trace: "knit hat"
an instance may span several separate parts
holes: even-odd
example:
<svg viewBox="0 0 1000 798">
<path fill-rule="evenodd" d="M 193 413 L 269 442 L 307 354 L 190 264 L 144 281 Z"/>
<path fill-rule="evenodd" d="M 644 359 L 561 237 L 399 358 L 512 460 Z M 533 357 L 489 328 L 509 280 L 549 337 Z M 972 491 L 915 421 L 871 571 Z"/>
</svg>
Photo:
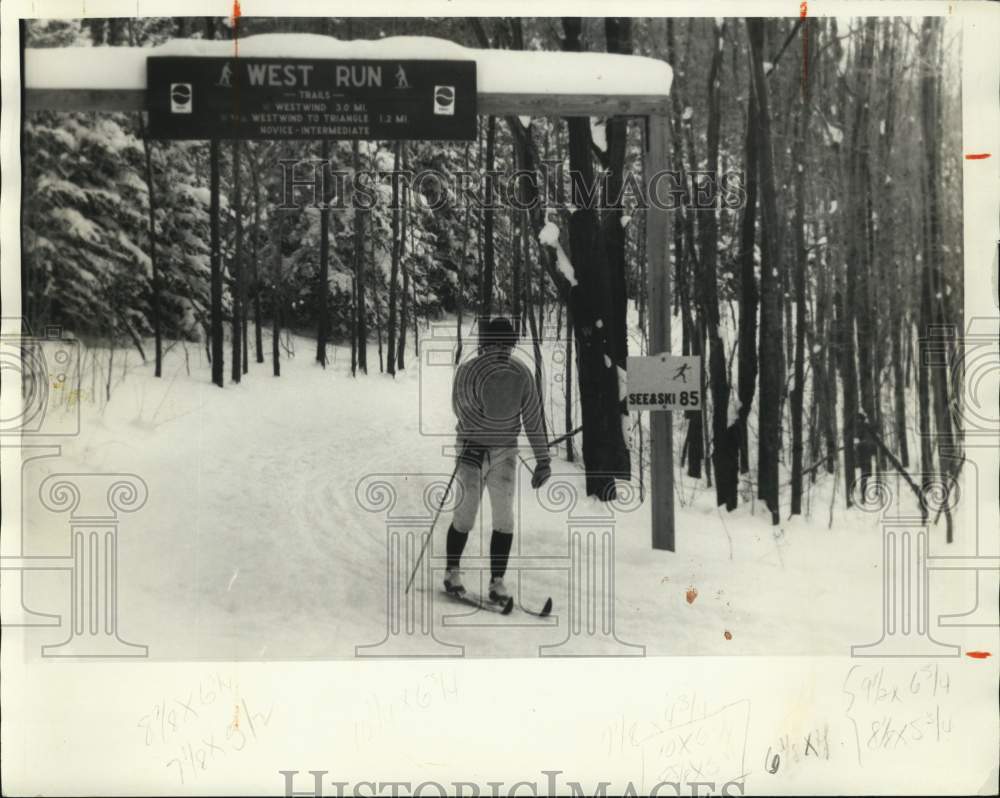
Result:
<svg viewBox="0 0 1000 798">
<path fill-rule="evenodd" d="M 495 317 L 489 321 L 482 337 L 482 344 L 483 346 L 500 344 L 513 347 L 517 343 L 518 337 L 509 319 L 502 317 Z"/>
</svg>

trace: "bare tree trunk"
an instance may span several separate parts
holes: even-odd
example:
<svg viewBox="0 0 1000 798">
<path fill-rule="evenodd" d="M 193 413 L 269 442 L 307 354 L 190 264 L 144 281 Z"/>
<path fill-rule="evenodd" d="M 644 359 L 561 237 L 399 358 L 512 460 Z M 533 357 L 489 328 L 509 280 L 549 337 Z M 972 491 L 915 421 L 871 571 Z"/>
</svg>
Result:
<svg viewBox="0 0 1000 798">
<path fill-rule="evenodd" d="M 517 212 L 511 208 L 509 223 L 509 228 L 511 232 L 511 246 L 508 259 L 511 269 L 510 313 L 513 326 L 517 335 L 521 336 L 523 332 L 522 320 L 523 316 L 522 301 L 523 292 L 521 254 L 517 241 L 518 236 L 517 229 Z"/>
<path fill-rule="evenodd" d="M 794 386 L 790 394 L 792 439 L 791 515 L 802 514 L 803 450 L 803 419 L 805 368 L 806 297 L 807 250 L 806 246 L 805 191 L 806 150 L 811 108 L 810 76 L 813 72 L 807 51 L 803 68 L 801 102 L 798 118 L 798 129 L 795 141 L 794 169 L 795 217 L 794 225 L 796 257 L 796 269 L 794 275 L 795 307 L 794 368 Z M 805 18 L 800 29 L 804 47 L 808 47 L 809 38 L 813 25 L 811 19 Z"/>
<path fill-rule="evenodd" d="M 837 459 L 837 426 L 836 422 L 837 414 L 837 357 L 832 353 L 827 356 L 825 381 L 827 386 L 826 399 L 827 408 L 825 429 L 826 451 L 826 472 L 832 475 L 836 473 Z M 836 323 L 834 316 L 833 297 L 834 293 L 833 284 L 834 278 L 833 274 L 827 274 L 827 299 L 830 319 L 826 325 L 829 331 L 829 340 L 836 341 Z M 832 271 L 828 263 L 828 272 Z"/>
<path fill-rule="evenodd" d="M 602 222 L 606 250 L 609 291 L 602 318 L 606 329 L 608 353 L 617 371 L 626 369 L 628 354 L 628 294 L 626 248 L 626 231 L 622 223 L 624 212 L 620 199 L 625 177 L 628 136 L 628 119 L 621 117 L 610 117 L 606 124 L 607 150 L 604 212 Z M 633 52 L 632 21 L 629 17 L 606 17 L 604 21 L 606 48 L 609 53 L 628 55 Z M 618 399 L 618 425 L 624 429 L 630 419 L 625 399 Z M 628 456 L 628 443 L 623 441 Z"/>
<path fill-rule="evenodd" d="M 698 259 L 695 235 L 694 213 L 686 182 L 681 194 L 681 223 L 673 225 L 674 235 L 675 290 L 674 295 L 675 311 L 679 311 L 682 321 L 682 354 L 700 356 L 702 352 L 697 313 L 693 308 L 697 303 L 692 297 L 692 275 L 698 272 Z M 694 169 L 697 162 L 691 125 L 684 120 L 684 103 L 676 86 L 671 92 L 672 153 L 677 169 L 683 171 L 685 166 L 684 143 L 688 146 L 688 168 Z M 681 463 L 687 462 L 687 475 L 693 478 L 701 478 L 705 461 L 705 439 L 704 416 L 701 411 L 685 411 L 687 431 L 682 451 Z M 667 59 L 675 73 L 681 69 L 677 57 L 674 19 L 666 18 Z M 699 390 L 704 391 L 704 369 Z"/>
<path fill-rule="evenodd" d="M 320 210 L 320 236 L 319 271 L 317 277 L 317 344 L 316 359 L 325 370 L 327 363 L 327 342 L 330 328 L 329 317 L 329 213 L 327 189 L 329 181 L 324 178 L 323 187 L 322 206 Z M 325 178 L 327 177 L 330 149 L 329 140 L 324 138 L 321 142 L 321 167 Z M 357 142 L 354 142 L 355 153 L 357 148 Z"/>
<path fill-rule="evenodd" d="M 740 449 L 740 472 L 746 474 L 750 471 L 747 421 L 752 407 L 756 386 L 758 366 L 757 357 L 757 315 L 759 296 L 755 272 L 755 234 L 758 190 L 758 148 L 757 139 L 759 123 L 757 119 L 756 106 L 751 85 L 747 102 L 748 111 L 745 144 L 747 195 L 741 226 L 740 264 L 741 278 L 739 337 L 738 392 L 740 405 L 738 418 Z"/>
<path fill-rule="evenodd" d="M 924 180 L 927 229 L 923 262 L 925 281 L 926 322 L 921 331 L 924 350 L 929 348 L 925 340 L 932 335 L 944 336 L 936 345 L 936 349 L 947 343 L 946 318 L 944 311 L 945 289 L 943 276 L 942 213 L 939 196 L 941 178 L 940 151 L 941 147 L 938 50 L 941 37 L 941 20 L 926 18 L 922 23 L 921 49 L 922 61 L 921 84 L 921 110 L 924 154 Z M 959 453 L 954 441 L 950 410 L 949 365 L 944 352 L 937 352 L 929 368 L 930 389 L 934 416 L 940 479 L 945 480 L 958 469 L 948 467 L 947 461 L 958 462 Z M 953 543 L 953 527 L 951 514 L 946 505 L 946 543 Z"/>
<path fill-rule="evenodd" d="M 901 350 L 901 339 L 903 335 L 903 330 L 909 330 L 909 324 L 903 321 L 904 312 L 903 308 L 895 308 L 893 313 L 891 337 L 893 366 L 894 408 L 895 435 L 900 459 L 903 467 L 909 467 L 909 449 L 907 437 L 906 415 L 903 365 L 903 354 Z M 894 270 L 898 276 L 898 267 Z"/>
<path fill-rule="evenodd" d="M 403 187 L 401 195 L 402 203 L 399 234 L 400 242 L 400 266 L 403 277 L 400 305 L 400 321 L 397 351 L 397 370 L 403 370 L 405 366 L 405 355 L 407 336 L 407 326 L 410 313 L 410 293 L 411 279 L 410 268 L 407 263 L 407 251 L 406 242 L 409 225 L 409 211 L 407 189 Z M 407 153 L 404 145 L 402 152 L 401 165 L 405 172 L 407 168 Z M 414 293 L 413 311 L 414 337 L 416 341 L 416 306 Z M 413 282 L 415 292 L 415 280 Z"/>
<path fill-rule="evenodd" d="M 358 365 L 358 340 L 357 336 L 358 324 L 357 282 L 356 273 L 352 273 L 351 278 L 351 323 L 350 327 L 351 331 L 351 371 L 352 377 L 356 377 Z"/>
<path fill-rule="evenodd" d="M 356 330 L 357 352 L 357 368 L 367 374 L 367 316 L 364 273 L 365 273 L 363 244 L 366 225 L 370 227 L 370 211 L 359 211 L 356 207 L 355 212 L 355 247 L 354 280 L 356 295 Z M 355 140 L 353 154 L 355 175 L 359 167 L 358 154 L 358 144 Z"/>
<path fill-rule="evenodd" d="M 849 171 L 854 184 L 849 196 L 855 198 L 850 207 L 855 209 L 854 223 L 850 238 L 852 245 L 849 249 L 850 287 L 856 285 L 857 289 L 849 311 L 855 315 L 860 396 L 862 409 L 867 420 L 873 425 L 877 424 L 875 376 L 872 352 L 877 345 L 877 329 L 873 308 L 871 241 L 869 110 L 871 78 L 874 54 L 875 17 L 869 17 L 865 21 L 857 68 L 856 106 L 852 145 L 853 166 Z M 863 479 L 867 479 L 873 471 L 875 448 L 866 436 L 857 435 L 859 442 L 854 449 Z"/>
<path fill-rule="evenodd" d="M 545 334 L 546 308 L 546 278 L 544 268 L 540 261 L 537 268 L 538 278 L 536 300 L 536 306 L 538 322 L 538 340 L 541 345 Z M 530 218 L 526 218 L 530 237 L 531 224 Z M 541 252 L 539 252 L 539 261 L 541 259 Z"/>
<path fill-rule="evenodd" d="M 565 365 L 565 420 L 566 434 L 569 435 L 573 429 L 573 369 L 574 353 L 573 349 L 574 333 L 570 306 L 566 304 L 566 333 L 567 339 Z M 573 437 L 566 437 L 567 453 L 567 462 L 574 462 L 575 456 Z"/>
<path fill-rule="evenodd" d="M 241 331 L 242 353 L 242 359 L 241 366 L 243 375 L 248 374 L 248 318 L 245 303 L 241 315 Z"/>
<path fill-rule="evenodd" d="M 220 218 L 219 175 L 219 151 L 220 143 L 218 139 L 212 139 L 210 143 L 210 240 L 211 262 L 211 344 L 212 382 L 220 387 L 224 387 L 224 351 L 222 309 L 222 298 L 223 286 L 222 281 L 221 248 L 219 229 Z"/>
<path fill-rule="evenodd" d="M 282 284 L 283 259 L 282 244 L 284 229 L 284 217 L 283 212 L 279 210 L 276 214 L 275 228 L 274 255 L 275 259 L 273 283 L 271 295 L 272 299 L 272 354 L 273 376 L 280 377 L 280 341 L 283 307 Z"/>
<path fill-rule="evenodd" d="M 244 299 L 243 256 L 242 240 L 243 236 L 242 217 L 241 172 L 240 164 L 241 141 L 235 138 L 232 145 L 233 199 L 233 207 L 235 218 L 233 265 L 232 311 L 232 353 L 231 378 L 233 382 L 240 383 L 242 375 L 242 333 L 243 323 L 242 319 Z"/>
<path fill-rule="evenodd" d="M 248 374 L 248 329 L 249 277 L 245 262 L 242 266 L 241 279 L 241 309 L 240 318 L 241 340 L 241 374 L 244 375 Z M 241 203 L 240 213 L 243 214 L 242 201 Z M 256 230 L 255 228 L 252 235 L 256 236 Z"/>
<path fill-rule="evenodd" d="M 412 293 L 411 300 L 413 327 L 414 351 L 415 357 L 419 358 L 420 349 L 419 342 L 419 307 L 417 302 L 416 283 L 415 277 L 411 282 L 411 289 Z"/>
<path fill-rule="evenodd" d="M 485 266 L 484 245 L 484 238 L 485 214 L 483 208 L 477 208 L 476 219 L 476 254 L 477 276 L 475 304 L 477 317 L 477 336 L 482 323 L 481 318 L 483 311 L 483 294 Z M 476 169 L 482 173 L 484 167 L 484 140 L 482 120 L 481 116 L 477 122 L 477 142 Z M 487 180 L 487 195 L 492 194 L 491 185 Z"/>
<path fill-rule="evenodd" d="M 466 205 L 462 250 L 458 262 L 456 304 L 456 329 L 457 343 L 454 361 L 456 365 L 460 363 L 463 350 L 462 329 L 463 321 L 464 297 L 466 278 L 466 259 L 468 255 L 468 246 L 471 233 L 471 202 Z M 466 142 L 464 157 L 465 170 L 470 170 L 469 144 Z"/>
<path fill-rule="evenodd" d="M 158 378 L 162 376 L 162 339 L 161 294 L 159 263 L 157 254 L 155 222 L 156 208 L 156 193 L 152 165 L 152 143 L 147 139 L 145 126 L 139 114 L 145 160 L 145 176 L 148 192 L 148 229 L 151 269 L 151 307 L 153 319 L 154 341 L 155 353 L 154 376 Z"/>
<path fill-rule="evenodd" d="M 122 326 L 132 341 L 140 355 L 144 364 L 146 361 L 146 356 L 143 348 L 141 339 L 133 327 L 129 322 L 123 311 L 120 307 L 116 307 L 115 312 Z"/>
<path fill-rule="evenodd" d="M 400 164 L 402 143 L 396 141 L 394 155 L 394 176 L 392 188 L 392 216 L 391 233 L 392 237 L 391 266 L 388 294 L 388 317 L 387 370 L 389 374 L 395 375 L 396 371 L 397 325 L 397 313 L 396 309 L 397 295 L 397 283 L 401 257 L 401 248 L 402 244 L 400 230 L 400 196 L 398 175 L 400 170 Z"/>
<path fill-rule="evenodd" d="M 380 300 L 378 294 L 378 285 L 376 281 L 376 276 L 381 273 L 376 256 L 376 225 L 372 222 L 368 239 L 369 246 L 368 255 L 370 267 L 368 274 L 368 287 L 371 291 L 375 308 L 378 337 L 379 369 L 380 373 L 384 373 L 384 362 L 380 310 Z"/>
<path fill-rule="evenodd" d="M 116 344 L 115 336 L 113 329 L 109 326 L 108 338 L 109 342 L 109 355 L 107 375 L 105 386 L 105 404 L 110 401 L 111 386 L 113 371 L 113 361 Z"/>
<path fill-rule="evenodd" d="M 486 206 L 483 210 L 483 230 L 482 235 L 483 257 L 483 267 L 481 271 L 479 313 L 481 330 L 493 312 L 493 290 L 495 263 L 494 220 L 495 212 L 492 207 L 494 199 L 494 186 L 492 180 L 487 180 Z M 488 175 L 494 168 L 496 131 L 496 117 L 490 116 L 487 121 L 485 170 Z"/>
<path fill-rule="evenodd" d="M 406 264 L 405 257 L 401 257 L 402 283 L 400 301 L 400 328 L 397 351 L 397 371 L 405 369 L 405 354 L 407 335 L 407 327 L 409 316 L 410 276 L 409 270 Z"/>
<path fill-rule="evenodd" d="M 578 283 L 570 292 L 579 353 L 578 366 L 583 424 L 583 452 L 586 471 L 586 493 L 605 502 L 616 498 L 615 480 L 630 478 L 630 461 L 622 430 L 618 375 L 612 357 L 614 332 L 602 320 L 614 318 L 612 275 L 607 253 L 607 241 L 594 209 L 589 207 L 581 188 L 593 182 L 592 143 L 588 118 L 583 117 L 567 117 L 570 142 L 570 167 L 583 179 L 573 187 L 573 203 L 579 208 L 570 218 L 570 251 Z M 577 18 L 563 18 L 564 50 L 580 51 L 581 21 Z"/>
<path fill-rule="evenodd" d="M 531 274 L 530 243 L 530 221 L 527 217 L 528 212 L 524 210 L 520 227 L 523 250 L 523 257 L 525 281 L 527 316 L 533 346 L 534 366 L 534 372 L 536 388 L 543 410 L 543 425 L 544 423 L 544 393 L 542 378 L 542 356 L 539 332 L 534 315 L 531 311 Z"/>
<path fill-rule="evenodd" d="M 890 328 L 889 332 L 893 379 L 894 423 L 896 445 L 902 467 L 909 468 L 909 456 L 906 423 L 904 364 L 905 357 L 902 346 L 903 329 L 909 327 L 905 322 L 906 307 L 903 301 L 892 301 L 888 308 Z M 899 20 L 894 18 L 883 22 L 884 38 L 881 60 L 885 64 L 887 73 L 881 82 L 886 86 L 885 96 L 886 100 L 885 126 L 882 132 L 879 160 L 888 175 L 890 167 L 890 157 L 894 141 L 896 106 L 896 55 L 899 44 Z M 893 182 L 887 179 L 883 183 L 880 194 L 884 210 L 879 216 L 885 220 L 880 226 L 882 263 L 891 263 L 892 282 L 896 292 L 903 283 L 895 250 L 895 225 L 891 220 L 891 215 L 895 207 Z"/>
<path fill-rule="evenodd" d="M 260 238 L 261 230 L 260 211 L 261 201 L 259 179 L 259 169 L 255 156 L 251 161 L 251 175 L 253 184 L 254 206 L 253 269 L 254 301 L 255 354 L 257 363 L 264 363 L 262 323 L 260 252 Z"/>
<path fill-rule="evenodd" d="M 765 45 L 765 20 L 748 19 L 754 94 L 756 102 L 759 128 L 761 203 L 763 223 L 763 255 L 760 312 L 760 393 L 758 475 L 759 496 L 770 510 L 773 524 L 780 523 L 778 460 L 781 442 L 780 404 L 783 387 L 781 377 L 783 372 L 782 333 L 782 313 L 779 282 L 782 271 L 782 249 L 780 240 L 775 179 L 770 128 L 770 117 L 767 87 L 763 64 L 763 53 Z"/>
<path fill-rule="evenodd" d="M 717 269 L 718 228 L 715 208 L 702 213 L 699 228 L 701 240 L 700 301 L 709 347 L 709 364 L 712 400 L 712 460 L 715 474 L 717 505 L 724 505 L 730 511 L 736 508 L 738 501 L 738 463 L 739 457 L 738 434 L 728 434 L 728 411 L 730 388 L 726 371 L 726 356 L 720 328 Z M 718 174 L 720 126 L 720 92 L 719 71 L 722 64 L 724 24 L 715 26 L 713 54 L 708 76 L 707 169 L 710 175 Z"/>
<path fill-rule="evenodd" d="M 646 334 L 646 305 L 647 299 L 646 294 L 647 274 L 646 231 L 646 214 L 640 214 L 638 221 L 639 228 L 636 235 L 639 269 L 637 296 L 638 327 L 643 333 L 644 341 Z"/>
<path fill-rule="evenodd" d="M 706 320 L 703 313 L 699 311 L 698 318 L 698 343 L 699 351 L 703 353 L 708 350 L 707 336 L 708 332 Z M 705 478 L 707 487 L 713 487 L 713 462 L 714 450 L 705 456 L 704 463 Z M 710 441 L 710 434 L 709 413 L 700 411 L 697 416 L 702 428 L 701 433 L 703 441 Z M 700 396 L 708 397 L 709 375 L 710 368 L 700 370 L 699 385 Z M 699 266 L 697 279 L 699 283 L 704 279 L 701 275 L 702 270 Z M 723 355 L 723 375 L 724 371 L 724 353 Z M 711 359 L 709 355 L 709 367 Z"/>
<path fill-rule="evenodd" d="M 383 335 L 382 328 L 381 305 L 379 298 L 378 285 L 372 285 L 372 292 L 375 311 L 377 335 L 379 366 L 380 373 L 384 373 L 385 369 L 383 349 Z"/>
<path fill-rule="evenodd" d="M 826 455 L 823 461 L 828 473 L 833 474 L 837 450 L 835 421 L 836 407 L 836 375 L 833 351 L 836 335 L 832 321 L 832 288 L 830 284 L 830 259 L 822 247 L 817 247 L 815 264 L 816 286 L 814 305 L 814 324 L 806 326 L 806 339 L 812 371 L 812 383 L 814 387 L 813 405 L 816 417 L 811 417 L 810 452 L 810 462 L 816 463 L 820 461 L 821 451 L 825 449 Z M 823 233 L 829 242 L 832 238 L 831 226 L 818 219 L 817 234 Z M 809 470 L 811 482 L 816 482 L 817 468 Z"/>
</svg>

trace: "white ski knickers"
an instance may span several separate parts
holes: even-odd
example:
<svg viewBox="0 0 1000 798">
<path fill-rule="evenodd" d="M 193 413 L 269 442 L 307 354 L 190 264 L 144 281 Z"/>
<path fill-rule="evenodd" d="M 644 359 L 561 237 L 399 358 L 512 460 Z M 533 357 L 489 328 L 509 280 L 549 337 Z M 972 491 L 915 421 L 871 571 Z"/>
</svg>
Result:
<svg viewBox="0 0 1000 798">
<path fill-rule="evenodd" d="M 484 483 L 488 490 L 492 514 L 492 529 L 512 535 L 514 528 L 514 504 L 516 469 L 516 449 L 506 448 L 486 448 L 481 468 L 460 458 L 455 479 L 459 496 L 452 523 L 457 531 L 467 533 L 473 528 L 481 500 Z"/>
</svg>

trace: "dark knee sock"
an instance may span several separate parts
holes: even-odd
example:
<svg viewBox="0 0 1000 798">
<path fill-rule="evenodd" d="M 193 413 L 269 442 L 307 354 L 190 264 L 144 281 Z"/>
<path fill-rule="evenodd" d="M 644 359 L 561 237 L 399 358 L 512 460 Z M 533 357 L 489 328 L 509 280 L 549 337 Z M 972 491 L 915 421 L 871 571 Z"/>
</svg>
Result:
<svg viewBox="0 0 1000 798">
<path fill-rule="evenodd" d="M 461 555 L 467 542 L 468 532 L 460 532 L 452 525 L 450 525 L 447 533 L 446 546 L 447 568 L 458 568 Z"/>
<path fill-rule="evenodd" d="M 497 530 L 493 530 L 490 547 L 491 563 L 491 574 L 492 578 L 502 578 L 506 572 L 509 555 L 512 545 L 513 534 L 501 532 Z"/>
</svg>

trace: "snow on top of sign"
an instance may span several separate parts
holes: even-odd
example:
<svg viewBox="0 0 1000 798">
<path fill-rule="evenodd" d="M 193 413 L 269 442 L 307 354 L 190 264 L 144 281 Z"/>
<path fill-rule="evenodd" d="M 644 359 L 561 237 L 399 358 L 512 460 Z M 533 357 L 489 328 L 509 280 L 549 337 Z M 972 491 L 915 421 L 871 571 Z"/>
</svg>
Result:
<svg viewBox="0 0 1000 798">
<path fill-rule="evenodd" d="M 239 57 L 268 57 L 411 60 L 473 60 L 477 62 L 477 84 L 480 93 L 668 95 L 673 73 L 664 61 L 646 57 L 604 53 L 580 53 L 553 51 L 522 51 L 470 49 L 444 39 L 411 36 L 346 41 L 317 34 L 281 33 L 256 35 L 239 39 Z M 230 40 L 172 39 L 157 47 L 82 47 L 27 49 L 25 56 L 26 87 L 30 89 L 68 89 L 73 88 L 138 90 L 146 88 L 146 59 L 151 56 L 233 56 L 235 42 Z"/>
</svg>

